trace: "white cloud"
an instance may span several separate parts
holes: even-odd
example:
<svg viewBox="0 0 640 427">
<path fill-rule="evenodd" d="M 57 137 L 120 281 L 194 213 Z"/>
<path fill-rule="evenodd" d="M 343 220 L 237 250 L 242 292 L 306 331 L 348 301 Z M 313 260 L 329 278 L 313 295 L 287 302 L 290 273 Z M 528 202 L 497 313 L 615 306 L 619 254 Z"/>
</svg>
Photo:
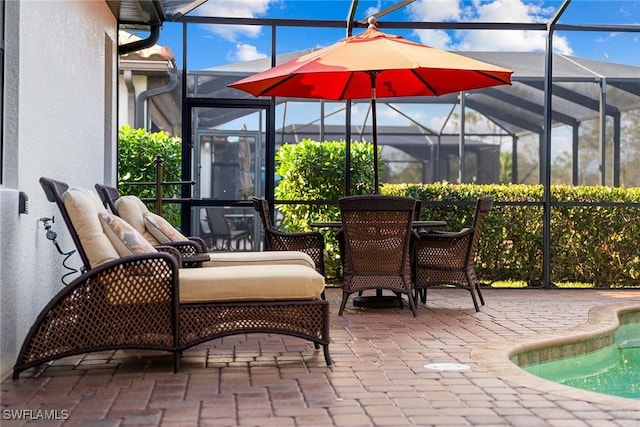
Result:
<svg viewBox="0 0 640 427">
<path fill-rule="evenodd" d="M 229 41 L 236 41 L 238 38 L 238 36 L 244 36 L 248 37 L 253 38 L 259 37 L 261 32 L 261 26 L 256 26 L 226 25 L 221 26 L 205 25 L 201 25 L 201 29 L 202 28 L 215 34 Z"/>
<path fill-rule="evenodd" d="M 439 0 L 435 1 L 431 0 L 418 0 L 408 6 L 409 13 L 416 21 L 448 21 L 460 18 L 461 14 L 460 5 L 458 0 Z"/>
<path fill-rule="evenodd" d="M 235 61 L 240 62 L 249 61 L 257 59 L 266 58 L 267 56 L 266 54 L 259 52 L 255 46 L 247 44 L 238 43 L 236 46 L 236 50 L 234 54 L 229 58 L 231 61 Z"/>
<path fill-rule="evenodd" d="M 203 16 L 253 18 L 259 17 L 265 15 L 270 7 L 282 1 L 280 0 L 209 0 L 194 10 L 194 15 Z M 260 36 L 262 27 L 251 25 L 242 26 L 220 25 L 202 25 L 201 27 L 230 41 L 236 41 L 239 35 L 254 38 Z"/>
<path fill-rule="evenodd" d="M 378 1 L 376 6 L 373 6 L 369 7 L 366 9 L 364 17 L 368 18 L 369 17 L 377 13 L 381 10 L 381 3 L 382 2 Z"/>
<path fill-rule="evenodd" d="M 464 51 L 518 51 L 522 52 L 541 51 L 545 51 L 546 41 L 546 32 L 538 31 L 504 30 L 499 31 L 481 30 L 463 33 L 457 48 Z M 568 41 L 565 37 L 555 35 L 553 42 L 553 47 L 555 52 L 569 55 L 573 53 Z"/>
<path fill-rule="evenodd" d="M 279 3 L 280 0 L 235 0 L 231 1 L 227 0 L 209 0 L 194 10 L 194 13 L 199 16 L 237 17 L 248 18 L 252 18 L 260 15 L 264 15 L 272 4 Z"/>
<path fill-rule="evenodd" d="M 464 9 L 460 0 L 419 0 L 409 6 L 411 17 L 416 20 L 440 22 L 444 21 L 475 22 L 499 22 L 532 23 L 548 22 L 555 12 L 555 8 L 542 8 L 539 2 L 531 2 L 523 0 L 473 0 L 472 4 Z M 475 30 L 448 32 L 441 30 L 416 30 L 422 43 L 443 49 L 462 50 L 517 51 L 544 51 L 546 44 L 546 31 L 500 30 Z M 553 42 L 554 50 L 559 53 L 572 54 L 573 52 L 567 39 L 562 36 L 555 35 Z"/>
<path fill-rule="evenodd" d="M 495 0 L 488 3 L 479 4 L 476 10 L 477 16 L 480 20 L 491 22 L 519 22 L 523 23 L 540 22 L 546 22 L 541 15 L 540 17 L 541 10 L 536 4 L 526 4 L 521 0 Z"/>
<path fill-rule="evenodd" d="M 429 46 L 441 49 L 450 49 L 452 40 L 450 36 L 445 31 L 441 30 L 417 30 L 414 32 L 418 35 L 420 42 Z"/>
</svg>

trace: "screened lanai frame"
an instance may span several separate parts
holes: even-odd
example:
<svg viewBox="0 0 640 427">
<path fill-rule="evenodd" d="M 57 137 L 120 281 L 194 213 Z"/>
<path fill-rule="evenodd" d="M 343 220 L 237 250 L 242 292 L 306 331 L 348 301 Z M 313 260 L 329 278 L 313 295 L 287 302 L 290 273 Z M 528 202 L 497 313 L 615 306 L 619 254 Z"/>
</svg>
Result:
<svg viewBox="0 0 640 427">
<path fill-rule="evenodd" d="M 550 199 L 551 173 L 549 165 L 551 164 L 551 130 L 554 118 L 559 115 L 551 113 L 553 92 L 557 90 L 556 79 L 550 79 L 554 66 L 551 53 L 554 31 L 597 31 L 640 32 L 640 27 L 629 25 L 613 25 L 579 26 L 557 24 L 558 20 L 570 2 L 566 0 L 559 9 L 551 21 L 547 23 L 479 23 L 459 22 L 455 23 L 427 22 L 384 22 L 384 29 L 405 29 L 494 30 L 523 30 L 544 31 L 547 35 L 547 48 L 544 54 L 544 80 L 536 83 L 543 93 L 540 157 L 541 181 L 545 189 L 542 203 L 544 215 L 543 276 L 545 286 L 550 286 L 550 214 L 552 203 Z M 276 40 L 273 36 L 277 27 L 288 26 L 345 28 L 348 34 L 353 28 L 363 26 L 349 18 L 345 21 L 292 20 L 272 19 L 252 19 L 194 16 L 188 15 L 177 18 L 174 22 L 182 22 L 184 26 L 183 49 L 183 94 L 187 94 L 188 67 L 187 58 L 188 44 L 187 25 L 194 24 L 237 25 L 258 25 L 272 28 L 272 47 L 271 66 L 275 65 Z M 183 137 L 187 140 L 191 138 L 189 123 L 188 109 L 202 101 L 197 98 L 183 96 Z M 266 194 L 268 198 L 273 198 L 273 174 L 273 159 L 269 157 L 273 152 L 267 153 L 266 166 Z M 272 120 L 275 103 L 273 99 L 255 99 L 255 105 L 270 106 L 269 115 Z M 266 129 L 267 147 L 271 147 L 275 140 L 275 130 L 273 125 Z M 346 114 L 345 141 L 351 141 L 350 114 Z M 184 177 L 186 180 L 191 179 L 191 165 L 184 163 L 183 170 L 188 170 Z M 607 110 L 600 110 L 600 123 L 606 123 Z M 462 96 L 461 109 L 466 104 L 470 107 L 467 97 Z M 464 144 L 460 144 L 460 158 L 464 158 Z M 601 135 L 603 147 L 606 136 L 603 125 Z M 183 159 L 190 159 L 190 154 L 187 147 Z M 606 90 L 604 99 L 598 101 L 606 105 Z M 460 166 L 460 173 L 463 174 L 464 166 Z M 460 127 L 464 128 L 464 118 Z M 617 163 L 614 158 L 614 170 Z M 605 177 L 604 169 L 601 177 Z M 346 168 L 347 172 L 349 168 L 348 162 Z"/>
</svg>

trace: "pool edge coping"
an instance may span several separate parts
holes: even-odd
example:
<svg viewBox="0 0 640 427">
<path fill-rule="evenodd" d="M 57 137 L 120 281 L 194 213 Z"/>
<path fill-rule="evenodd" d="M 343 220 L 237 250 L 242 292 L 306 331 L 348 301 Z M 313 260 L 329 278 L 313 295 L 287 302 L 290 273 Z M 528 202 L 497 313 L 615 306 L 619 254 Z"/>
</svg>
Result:
<svg viewBox="0 0 640 427">
<path fill-rule="evenodd" d="M 480 345 L 471 350 L 470 354 L 474 362 L 497 377 L 514 385 L 567 398 L 583 400 L 623 410 L 640 410 L 640 400 L 603 394 L 567 386 L 544 379 L 527 372 L 512 361 L 512 356 L 522 352 L 571 342 L 581 339 L 590 339 L 600 335 L 615 331 L 620 325 L 619 317 L 624 312 L 640 310 L 640 304 L 617 303 L 590 308 L 588 315 L 588 319 L 584 324 L 550 333 L 539 334 L 495 341 Z"/>
</svg>

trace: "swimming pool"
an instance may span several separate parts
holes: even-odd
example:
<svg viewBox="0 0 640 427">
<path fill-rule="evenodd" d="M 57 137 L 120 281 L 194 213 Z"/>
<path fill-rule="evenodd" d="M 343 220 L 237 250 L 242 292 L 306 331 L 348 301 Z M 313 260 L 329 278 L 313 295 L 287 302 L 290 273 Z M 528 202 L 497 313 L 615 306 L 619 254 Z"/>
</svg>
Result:
<svg viewBox="0 0 640 427">
<path fill-rule="evenodd" d="M 545 346 L 532 348 L 512 355 L 511 360 L 527 372 L 550 381 L 581 389 L 610 395 L 636 399 L 640 399 L 640 310 L 618 312 L 619 326 L 608 331 L 599 331 L 588 337 L 583 336 L 578 339 L 571 339 Z"/>
</svg>

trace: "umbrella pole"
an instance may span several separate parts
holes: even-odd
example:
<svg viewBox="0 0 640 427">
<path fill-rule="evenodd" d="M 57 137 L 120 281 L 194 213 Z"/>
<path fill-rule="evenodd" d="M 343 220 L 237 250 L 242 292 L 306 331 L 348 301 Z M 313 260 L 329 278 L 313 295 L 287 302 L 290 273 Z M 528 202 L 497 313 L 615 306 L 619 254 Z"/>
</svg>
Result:
<svg viewBox="0 0 640 427">
<path fill-rule="evenodd" d="M 369 72 L 371 81 L 371 101 L 372 123 L 373 156 L 374 168 L 374 194 L 379 194 L 379 183 L 378 160 L 377 126 L 376 101 L 376 81 L 377 71 Z"/>
</svg>

